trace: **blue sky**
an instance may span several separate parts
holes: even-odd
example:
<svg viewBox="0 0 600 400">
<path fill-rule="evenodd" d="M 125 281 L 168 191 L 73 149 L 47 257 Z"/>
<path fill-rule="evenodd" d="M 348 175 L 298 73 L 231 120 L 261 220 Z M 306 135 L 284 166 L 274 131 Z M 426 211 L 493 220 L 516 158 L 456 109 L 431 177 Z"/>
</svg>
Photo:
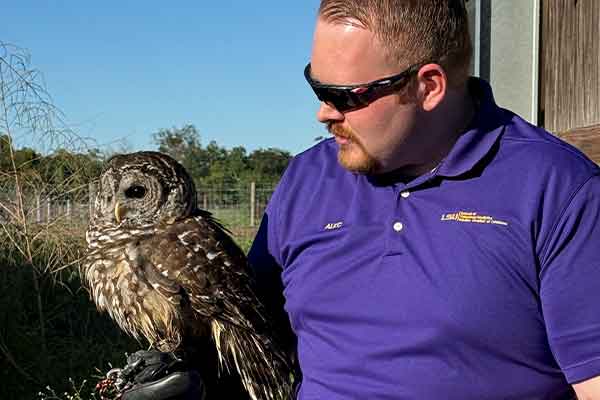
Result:
<svg viewBox="0 0 600 400">
<path fill-rule="evenodd" d="M 319 0 L 285 1 L 264 0 L 257 2 L 236 0 L 159 2 L 153 1 L 46 1 L 20 0 L 4 2 L 1 13 L 0 40 L 22 47 L 30 53 L 32 65 L 43 73 L 47 88 L 57 106 L 65 113 L 67 122 L 81 135 L 92 137 L 101 145 L 109 145 L 124 139 L 131 150 L 155 148 L 150 135 L 161 128 L 179 127 L 191 123 L 198 129 L 204 144 L 212 140 L 225 147 L 242 145 L 250 151 L 258 148 L 277 147 L 296 154 L 312 145 L 315 137 L 327 134 L 315 118 L 318 103 L 302 75 L 303 67 L 309 61 L 313 26 Z"/>
</svg>

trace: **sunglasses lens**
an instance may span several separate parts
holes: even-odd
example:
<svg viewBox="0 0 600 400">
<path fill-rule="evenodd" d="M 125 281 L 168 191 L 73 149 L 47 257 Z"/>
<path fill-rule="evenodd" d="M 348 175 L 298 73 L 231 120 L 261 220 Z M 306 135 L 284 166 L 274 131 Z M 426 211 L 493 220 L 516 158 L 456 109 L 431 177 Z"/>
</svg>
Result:
<svg viewBox="0 0 600 400">
<path fill-rule="evenodd" d="M 397 92 L 400 88 L 405 86 L 411 76 L 420 69 L 423 63 L 413 65 L 404 71 L 396 75 L 381 79 L 362 85 L 343 86 L 339 85 L 324 85 L 314 80 L 311 76 L 311 65 L 309 62 L 304 70 L 304 75 L 307 81 L 313 89 L 319 100 L 328 104 L 339 111 L 343 112 L 367 106 L 374 101 L 381 97 Z"/>
<path fill-rule="evenodd" d="M 369 101 L 363 93 L 353 92 L 354 89 L 338 88 L 325 85 L 316 84 L 313 80 L 310 74 L 311 72 L 310 63 L 304 68 L 304 75 L 307 81 L 312 88 L 319 100 L 328 104 L 337 110 L 341 112 L 368 105 Z"/>
<path fill-rule="evenodd" d="M 331 89 L 325 89 L 322 94 L 323 100 L 326 103 L 332 106 L 341 112 L 347 108 L 348 100 L 347 96 L 342 92 L 337 90 Z"/>
<path fill-rule="evenodd" d="M 352 95 L 348 90 L 344 89 L 324 88 L 320 88 L 318 91 L 317 96 L 320 100 L 328 104 L 333 107 L 338 111 L 343 112 L 351 109 L 356 108 L 363 106 L 367 104 L 362 101 L 360 96 Z"/>
</svg>

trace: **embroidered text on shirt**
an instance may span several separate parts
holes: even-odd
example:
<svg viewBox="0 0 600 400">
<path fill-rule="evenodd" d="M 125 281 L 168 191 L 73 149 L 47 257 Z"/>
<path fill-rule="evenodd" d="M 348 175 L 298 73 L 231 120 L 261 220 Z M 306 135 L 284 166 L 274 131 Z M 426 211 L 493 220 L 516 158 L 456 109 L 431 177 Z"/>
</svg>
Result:
<svg viewBox="0 0 600 400">
<path fill-rule="evenodd" d="M 508 226 L 508 223 L 503 221 L 497 220 L 490 216 L 479 215 L 475 212 L 460 211 L 455 213 L 443 214 L 440 221 L 452 221 L 472 223 L 489 224 L 494 224 L 499 225 Z"/>
<path fill-rule="evenodd" d="M 331 223 L 327 223 L 329 224 L 325 225 L 324 230 L 333 230 L 341 228 L 343 226 L 343 222 L 339 221 L 341 222 Z"/>
</svg>

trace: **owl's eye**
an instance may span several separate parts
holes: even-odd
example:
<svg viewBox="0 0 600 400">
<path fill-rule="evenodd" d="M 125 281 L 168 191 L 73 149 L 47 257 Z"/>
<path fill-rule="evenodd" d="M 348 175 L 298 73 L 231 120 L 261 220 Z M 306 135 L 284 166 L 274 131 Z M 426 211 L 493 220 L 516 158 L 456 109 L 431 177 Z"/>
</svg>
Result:
<svg viewBox="0 0 600 400">
<path fill-rule="evenodd" d="M 136 185 L 130 187 L 125 190 L 125 196 L 128 198 L 133 198 L 140 199 L 144 197 L 146 193 L 146 189 L 142 186 Z"/>
</svg>

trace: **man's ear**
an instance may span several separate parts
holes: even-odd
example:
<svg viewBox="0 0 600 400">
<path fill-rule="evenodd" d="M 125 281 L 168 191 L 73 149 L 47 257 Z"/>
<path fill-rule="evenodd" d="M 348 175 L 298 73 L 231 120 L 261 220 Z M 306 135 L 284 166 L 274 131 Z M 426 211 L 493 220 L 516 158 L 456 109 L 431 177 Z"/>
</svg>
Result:
<svg viewBox="0 0 600 400">
<path fill-rule="evenodd" d="M 418 96 L 421 102 L 421 105 L 424 111 L 431 111 L 437 107 L 445 97 L 447 89 L 447 77 L 443 68 L 437 64 L 425 64 L 419 71 L 417 76 L 418 86 Z"/>
</svg>

